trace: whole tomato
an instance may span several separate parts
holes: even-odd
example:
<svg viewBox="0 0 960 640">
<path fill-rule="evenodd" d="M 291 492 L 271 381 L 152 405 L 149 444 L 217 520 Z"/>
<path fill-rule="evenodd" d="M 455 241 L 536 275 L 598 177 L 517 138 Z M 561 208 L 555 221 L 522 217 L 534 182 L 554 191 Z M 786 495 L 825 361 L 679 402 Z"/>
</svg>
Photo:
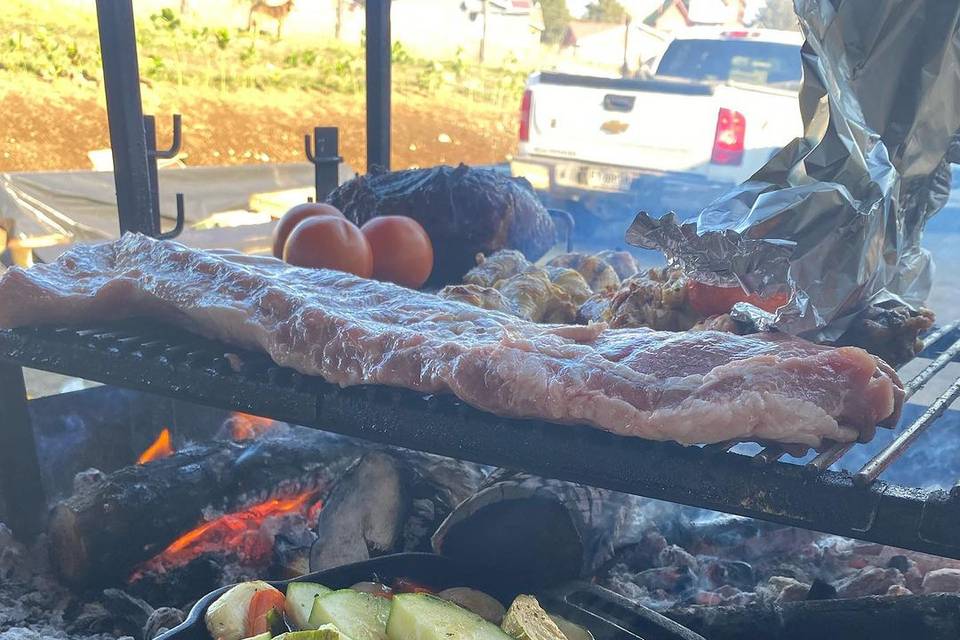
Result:
<svg viewBox="0 0 960 640">
<path fill-rule="evenodd" d="M 330 215 L 321 215 L 307 218 L 294 227 L 287 240 L 283 254 L 284 261 L 295 266 L 332 269 L 347 272 L 365 278 L 371 277 L 373 270 L 373 257 L 370 245 L 362 232 L 352 223 L 344 218 Z"/>
<path fill-rule="evenodd" d="M 282 258 L 285 244 L 293 228 L 305 219 L 314 216 L 331 215 L 343 218 L 343 214 L 334 206 L 323 203 L 310 202 L 297 205 L 288 210 L 279 220 L 274 228 L 273 235 L 272 252 L 274 257 Z"/>
</svg>

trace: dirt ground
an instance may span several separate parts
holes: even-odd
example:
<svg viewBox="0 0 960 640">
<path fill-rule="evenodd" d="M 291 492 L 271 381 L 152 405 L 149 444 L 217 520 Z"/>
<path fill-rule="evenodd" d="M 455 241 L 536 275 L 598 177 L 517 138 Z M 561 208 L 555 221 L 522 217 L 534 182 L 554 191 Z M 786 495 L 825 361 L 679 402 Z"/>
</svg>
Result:
<svg viewBox="0 0 960 640">
<path fill-rule="evenodd" d="M 226 96 L 206 89 L 142 86 L 144 112 L 157 115 L 161 147 L 169 140 L 169 116 L 174 112 L 183 114 L 183 160 L 189 165 L 223 165 L 304 160 L 302 136 L 316 126 L 340 126 L 341 154 L 353 169 L 365 171 L 365 108 L 363 95 L 325 95 L 319 92 L 242 90 Z M 102 87 L 90 82 L 64 79 L 50 82 L 0 71 L 0 171 L 26 171 L 91 169 L 87 152 L 110 146 Z M 480 164 L 503 162 L 516 148 L 516 109 L 473 104 L 453 94 L 432 98 L 394 94 L 392 162 L 393 169 L 461 162 Z"/>
</svg>

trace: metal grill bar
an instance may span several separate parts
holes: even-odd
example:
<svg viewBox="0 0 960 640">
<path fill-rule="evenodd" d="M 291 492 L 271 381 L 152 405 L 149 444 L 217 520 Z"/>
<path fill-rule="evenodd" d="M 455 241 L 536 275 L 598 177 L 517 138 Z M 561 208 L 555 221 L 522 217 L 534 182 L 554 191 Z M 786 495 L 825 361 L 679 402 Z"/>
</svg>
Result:
<svg viewBox="0 0 960 640">
<path fill-rule="evenodd" d="M 960 319 L 947 324 L 939 328 L 926 336 L 923 342 L 923 348 L 928 349 L 944 337 L 952 332 L 960 326 Z"/>
<path fill-rule="evenodd" d="M 960 540 L 956 535 L 956 522 L 960 522 L 960 499 L 949 499 L 946 492 L 931 492 L 881 483 L 859 488 L 848 474 L 827 471 L 811 479 L 801 466 L 780 462 L 754 464 L 748 456 L 617 436 L 586 427 L 552 425 L 543 421 L 502 418 L 477 410 L 446 394 L 426 396 L 411 391 L 373 386 L 344 388 L 278 366 L 264 354 L 240 350 L 171 328 L 134 321 L 107 326 L 57 330 L 53 328 L 0 331 L 0 361 L 79 377 L 229 410 L 237 410 L 378 442 L 501 467 L 519 469 L 538 475 L 796 526 L 960 559 Z"/>
<path fill-rule="evenodd" d="M 786 453 L 781 446 L 774 445 L 766 447 L 752 457 L 755 464 L 768 464 L 778 460 Z"/>
<path fill-rule="evenodd" d="M 904 403 L 908 400 L 940 371 L 948 365 L 960 352 L 960 338 L 904 385 Z M 837 443 L 822 452 L 807 464 L 809 470 L 815 472 L 823 471 L 831 466 L 851 449 L 857 443 Z M 955 321 L 928 337 L 925 341 L 925 346 L 931 346 L 959 325 Z"/>
<path fill-rule="evenodd" d="M 921 416 L 907 428 L 889 445 L 863 466 L 854 477 L 855 482 L 862 487 L 869 484 L 906 450 L 933 422 L 943 414 L 946 410 L 960 395 L 960 380 L 956 380 L 946 392 L 937 398 Z"/>
<path fill-rule="evenodd" d="M 706 453 L 713 454 L 726 453 L 732 450 L 738 443 L 738 441 L 726 441 L 705 445 L 704 444 L 703 449 Z"/>
</svg>

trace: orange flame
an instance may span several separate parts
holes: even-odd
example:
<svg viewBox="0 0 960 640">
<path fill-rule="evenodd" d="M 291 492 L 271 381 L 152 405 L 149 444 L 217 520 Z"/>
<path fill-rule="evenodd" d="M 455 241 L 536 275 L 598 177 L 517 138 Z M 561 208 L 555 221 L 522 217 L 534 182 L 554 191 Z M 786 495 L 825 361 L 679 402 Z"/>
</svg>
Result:
<svg viewBox="0 0 960 640">
<path fill-rule="evenodd" d="M 137 461 L 137 465 L 142 465 L 152 461 L 167 457 L 174 453 L 174 449 L 171 442 L 171 435 L 169 429 L 164 428 L 150 446 L 142 452 Z"/>
<path fill-rule="evenodd" d="M 230 423 L 231 438 L 235 441 L 239 442 L 253 439 L 258 437 L 267 431 L 277 426 L 278 423 L 271 419 L 238 412 L 231 413 Z"/>
<path fill-rule="evenodd" d="M 136 570 L 130 579 L 133 583 L 147 571 L 183 565 L 205 552 L 213 550 L 228 551 L 235 554 L 247 563 L 260 564 L 269 561 L 274 542 L 274 534 L 269 527 L 261 527 L 268 518 L 285 516 L 299 513 L 309 518 L 315 517 L 323 505 L 316 497 L 316 491 L 308 491 L 289 498 L 268 500 L 242 511 L 224 515 L 200 525 L 176 539 L 159 554 Z"/>
</svg>

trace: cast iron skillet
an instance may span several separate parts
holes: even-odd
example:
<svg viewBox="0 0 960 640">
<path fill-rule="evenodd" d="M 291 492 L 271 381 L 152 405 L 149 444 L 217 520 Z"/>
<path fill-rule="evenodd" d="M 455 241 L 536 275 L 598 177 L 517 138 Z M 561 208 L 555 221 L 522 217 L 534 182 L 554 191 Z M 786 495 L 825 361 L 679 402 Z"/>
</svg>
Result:
<svg viewBox="0 0 960 640">
<path fill-rule="evenodd" d="M 705 640 L 698 635 L 649 609 L 632 603 L 608 590 L 584 583 L 572 583 L 564 587 L 538 595 L 544 608 L 590 630 L 597 640 Z M 457 586 L 467 586 L 479 589 L 508 604 L 516 594 L 497 584 L 494 577 L 464 566 L 442 556 L 425 553 L 402 553 L 377 558 L 302 576 L 293 580 L 270 582 L 282 590 L 289 582 L 302 581 L 316 582 L 332 588 L 346 588 L 358 582 L 371 580 L 389 583 L 395 578 L 403 577 L 439 589 Z M 230 587 L 224 587 L 206 595 L 196 603 L 183 623 L 163 634 L 156 640 L 211 640 L 203 619 L 209 605 Z"/>
</svg>

